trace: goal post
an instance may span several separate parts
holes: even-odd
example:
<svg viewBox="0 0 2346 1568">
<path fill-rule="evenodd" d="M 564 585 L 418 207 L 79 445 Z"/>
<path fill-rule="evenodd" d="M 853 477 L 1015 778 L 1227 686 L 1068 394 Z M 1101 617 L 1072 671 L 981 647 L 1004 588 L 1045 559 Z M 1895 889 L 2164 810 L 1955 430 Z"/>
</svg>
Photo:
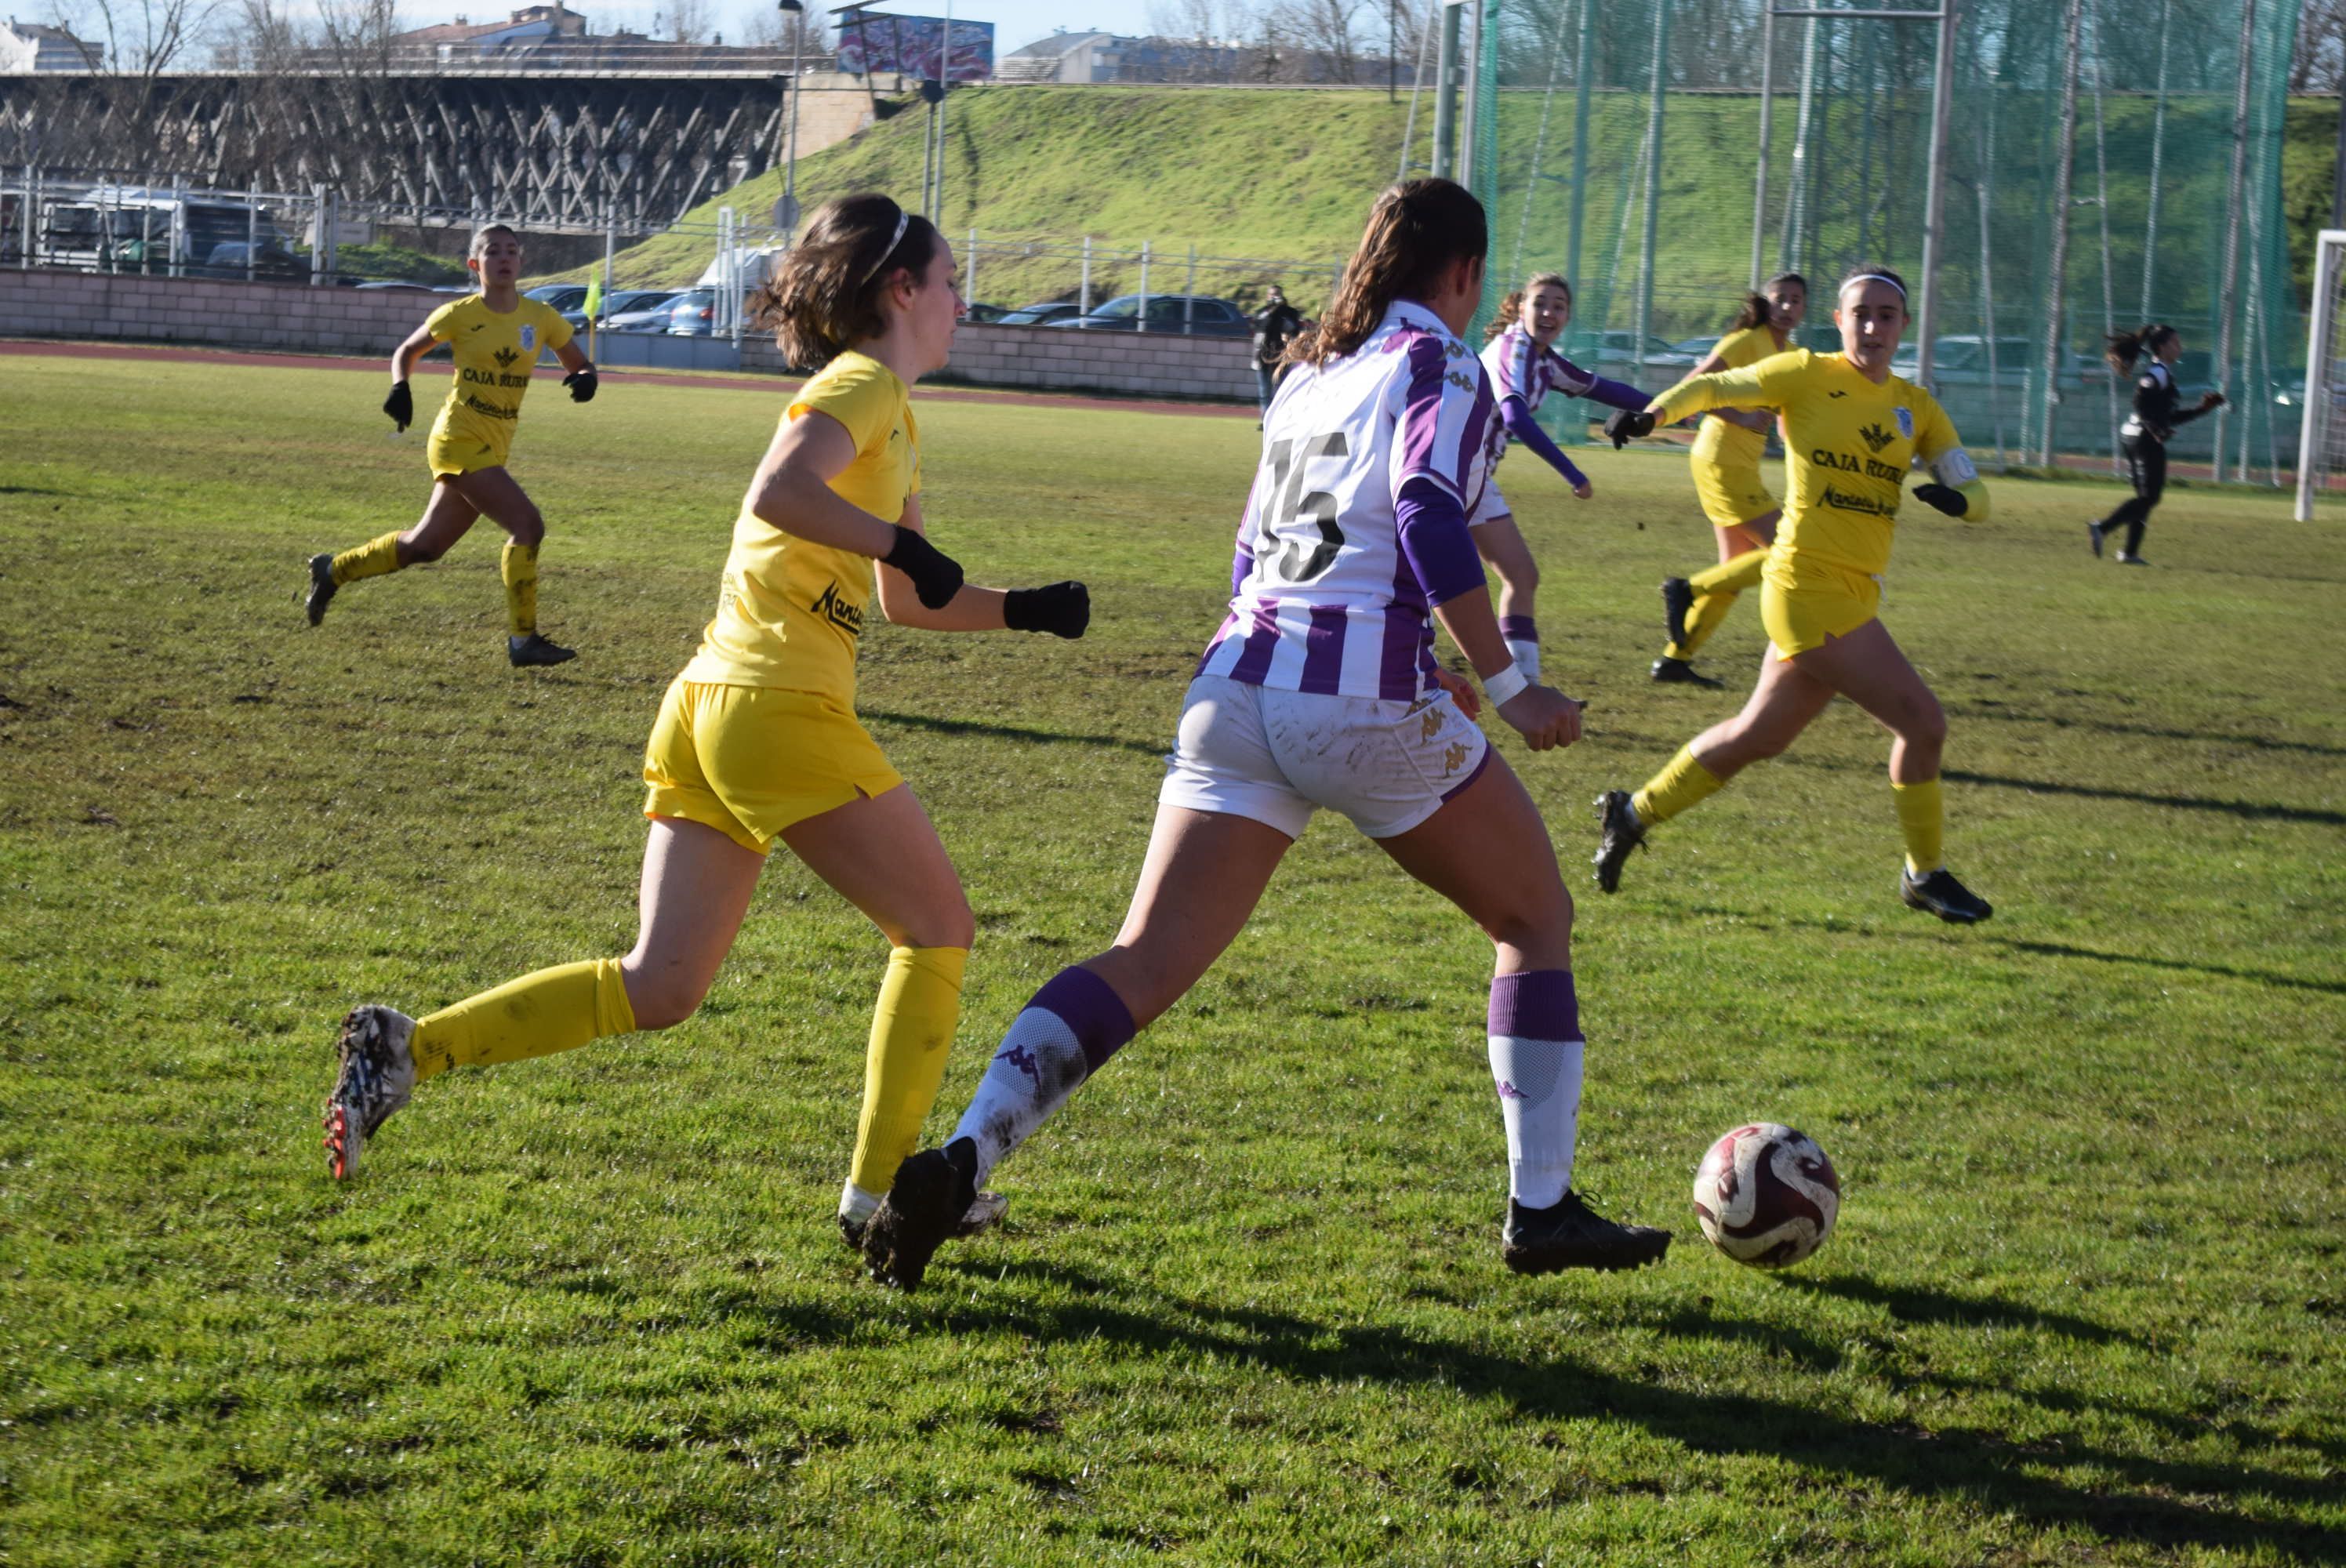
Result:
<svg viewBox="0 0 2346 1568">
<path fill-rule="evenodd" d="M 2346 397 L 2346 379 L 2337 360 L 2341 338 L 2341 281 L 2346 281 L 2346 229 L 2325 229 L 2319 234 L 2309 314 L 2308 342 L 2294 513 L 2297 521 L 2311 521 L 2316 494 L 2328 488 L 2346 433 L 2341 427 L 2339 400 Z"/>
</svg>

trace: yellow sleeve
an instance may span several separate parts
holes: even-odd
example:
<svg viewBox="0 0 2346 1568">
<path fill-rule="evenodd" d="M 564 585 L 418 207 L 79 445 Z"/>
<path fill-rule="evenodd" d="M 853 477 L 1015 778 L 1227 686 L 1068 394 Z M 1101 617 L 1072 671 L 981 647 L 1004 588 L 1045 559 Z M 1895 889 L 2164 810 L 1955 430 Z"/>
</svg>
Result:
<svg viewBox="0 0 2346 1568">
<path fill-rule="evenodd" d="M 820 412 L 838 422 L 850 434 L 860 454 L 885 439 L 892 424 L 895 409 L 894 391 L 883 371 L 852 368 L 834 373 L 825 372 L 807 382 L 788 407 L 785 417 L 793 420 L 809 412 Z"/>
<path fill-rule="evenodd" d="M 423 328 L 435 341 L 447 341 L 454 338 L 455 329 L 450 324 L 454 314 L 467 302 L 468 299 L 460 299 L 439 307 L 429 315 Z"/>
<path fill-rule="evenodd" d="M 1934 479 L 1965 495 L 1964 521 L 1984 521 L 1989 517 L 1991 505 L 1987 486 L 1962 445 L 1954 424 L 1934 398 L 1924 392 L 1918 414 L 1915 453 L 1931 469 Z"/>
<path fill-rule="evenodd" d="M 573 340 L 575 332 L 569 322 L 559 312 L 549 306 L 542 306 L 540 313 L 540 336 L 542 346 L 550 351 L 559 350 Z"/>
<path fill-rule="evenodd" d="M 1691 377 L 1677 384 L 1648 405 L 1659 423 L 1673 423 L 1692 414 L 1719 408 L 1781 408 L 1791 399 L 1809 368 L 1810 356 L 1804 350 L 1775 354 L 1745 368 Z"/>
</svg>

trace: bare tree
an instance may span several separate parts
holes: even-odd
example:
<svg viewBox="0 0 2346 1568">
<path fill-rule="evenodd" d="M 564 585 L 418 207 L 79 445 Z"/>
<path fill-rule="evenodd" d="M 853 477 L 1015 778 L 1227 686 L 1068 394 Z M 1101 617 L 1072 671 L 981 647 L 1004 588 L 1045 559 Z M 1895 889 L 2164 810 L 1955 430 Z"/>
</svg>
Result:
<svg viewBox="0 0 2346 1568">
<path fill-rule="evenodd" d="M 653 31 L 656 36 L 664 28 L 677 43 L 698 44 L 709 41 L 712 27 L 712 7 L 709 0 L 665 0 L 665 4 L 656 15 Z"/>
<path fill-rule="evenodd" d="M 811 62 L 830 58 L 833 47 L 823 15 L 811 9 L 789 14 L 770 5 L 760 5 L 750 8 L 741 36 L 745 44 L 787 54 L 798 49 Z"/>
<path fill-rule="evenodd" d="M 2290 70 L 2290 91 L 2295 94 L 2333 94 L 2346 87 L 2346 0 L 2303 0 L 2295 53 Z"/>
<path fill-rule="evenodd" d="M 1360 36 L 1366 0 L 1273 0 L 1265 19 L 1290 43 L 1289 56 L 1279 68 L 1279 79 L 1330 81 L 1349 84 L 1357 81 L 1362 52 Z"/>
</svg>

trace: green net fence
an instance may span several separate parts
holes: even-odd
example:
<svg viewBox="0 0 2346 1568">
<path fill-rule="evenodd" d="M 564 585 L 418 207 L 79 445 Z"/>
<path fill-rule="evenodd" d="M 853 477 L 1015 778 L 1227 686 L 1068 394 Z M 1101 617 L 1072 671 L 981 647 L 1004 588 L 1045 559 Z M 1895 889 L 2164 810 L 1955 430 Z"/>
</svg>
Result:
<svg viewBox="0 0 2346 1568">
<path fill-rule="evenodd" d="M 1943 235 L 1934 280 L 1924 278 L 1923 256 L 1940 28 L 1930 0 L 1862 0 L 1817 16 L 1808 0 L 1466 0 L 1464 172 L 1493 214 L 1492 300 L 1532 270 L 1563 271 L 1576 286 L 1572 357 L 1649 388 L 1674 382 L 1719 333 L 1753 273 L 1804 272 L 1817 295 L 1804 342 L 1831 348 L 1830 288 L 1847 268 L 1878 262 L 1937 292 L 1933 382 L 1974 449 L 2017 463 L 2056 453 L 2114 455 L 2128 389 L 2099 360 L 2104 334 L 2151 320 L 2174 322 L 2188 343 L 2178 378 L 2191 393 L 2221 385 L 2232 402 L 2223 414 L 2178 432 L 2177 456 L 2218 463 L 2229 476 L 2270 478 L 2292 463 L 2302 391 L 2303 321 L 2290 272 L 2280 169 L 2288 72 L 2299 15 L 2294 0 L 1959 0 L 1947 97 Z"/>
</svg>

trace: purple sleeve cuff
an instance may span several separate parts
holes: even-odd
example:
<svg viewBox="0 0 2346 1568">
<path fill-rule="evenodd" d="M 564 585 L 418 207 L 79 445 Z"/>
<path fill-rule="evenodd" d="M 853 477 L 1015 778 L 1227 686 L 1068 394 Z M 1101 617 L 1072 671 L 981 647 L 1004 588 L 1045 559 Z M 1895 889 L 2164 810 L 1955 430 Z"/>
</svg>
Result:
<svg viewBox="0 0 2346 1568">
<path fill-rule="evenodd" d="M 1653 400 L 1651 395 L 1626 383 L 1603 377 L 1592 377 L 1589 390 L 1583 395 L 1589 400 L 1620 409 L 1637 412 L 1645 410 Z"/>
<path fill-rule="evenodd" d="M 1456 596 L 1486 586 L 1482 564 L 1467 524 L 1464 508 L 1443 484 L 1427 476 L 1413 476 L 1404 481 L 1395 500 L 1399 548 L 1431 605 L 1439 605 Z"/>
<path fill-rule="evenodd" d="M 1586 477 L 1537 423 L 1532 412 L 1523 399 L 1511 395 L 1501 402 L 1502 415 L 1510 435 L 1536 454 L 1576 487 L 1587 484 Z"/>
</svg>

